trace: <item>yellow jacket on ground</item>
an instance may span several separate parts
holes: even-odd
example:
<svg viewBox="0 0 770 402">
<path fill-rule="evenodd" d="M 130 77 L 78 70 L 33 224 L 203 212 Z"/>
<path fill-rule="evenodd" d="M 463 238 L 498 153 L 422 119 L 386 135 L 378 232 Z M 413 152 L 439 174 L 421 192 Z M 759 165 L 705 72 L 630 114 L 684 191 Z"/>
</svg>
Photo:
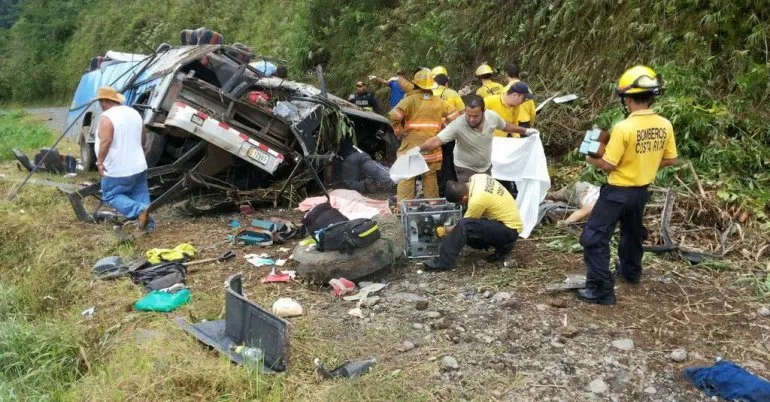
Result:
<svg viewBox="0 0 770 402">
<path fill-rule="evenodd" d="M 607 162 L 617 167 L 609 173 L 608 184 L 624 187 L 636 187 L 649 185 L 655 178 L 662 159 L 673 159 L 677 157 L 677 152 L 673 128 L 670 121 L 651 110 L 647 109 L 634 112 L 613 127 L 603 158 Z"/>
<path fill-rule="evenodd" d="M 485 218 L 492 220 L 499 221 L 507 227 L 521 232 L 523 228 L 522 222 L 516 202 L 509 192 L 496 180 L 490 176 L 485 174 L 478 174 L 471 176 L 469 183 L 469 191 L 467 208 L 464 218 Z"/>
<path fill-rule="evenodd" d="M 500 115 L 506 123 L 510 123 L 515 125 L 519 125 L 519 120 L 520 106 L 508 106 L 503 103 L 502 95 L 493 95 L 484 98 L 485 108 L 493 111 Z M 494 135 L 498 137 L 520 137 L 519 133 L 508 133 L 501 130 L 495 130 Z"/>
</svg>

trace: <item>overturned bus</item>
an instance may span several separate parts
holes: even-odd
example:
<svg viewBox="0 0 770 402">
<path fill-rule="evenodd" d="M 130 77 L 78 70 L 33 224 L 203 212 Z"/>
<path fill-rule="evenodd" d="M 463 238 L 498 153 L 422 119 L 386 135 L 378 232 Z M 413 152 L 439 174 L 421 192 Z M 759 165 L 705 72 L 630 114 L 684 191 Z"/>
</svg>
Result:
<svg viewBox="0 0 770 402">
<path fill-rule="evenodd" d="M 147 133 L 146 156 L 152 199 L 151 210 L 173 201 L 181 211 L 193 214 L 222 209 L 233 209 L 242 204 L 296 202 L 290 195 L 313 184 L 325 192 L 319 173 L 335 155 L 341 142 L 349 138 L 362 150 L 381 160 L 393 160 L 397 144 L 388 120 L 382 116 L 362 110 L 346 101 L 325 92 L 320 66 L 318 71 L 321 88 L 276 77 L 268 77 L 248 62 L 255 56 L 242 46 L 202 45 L 173 47 L 165 44 L 152 54 L 144 55 L 111 52 L 93 60 L 77 87 L 67 118 L 66 134 L 80 145 L 81 165 L 91 171 L 95 166 L 94 140 L 101 108 L 93 101 L 97 88 L 110 85 L 124 94 L 127 103 L 142 114 Z M 99 197 L 101 187 L 98 183 L 70 194 L 70 200 L 79 220 L 98 221 L 100 202 L 93 213 L 87 213 L 82 200 L 89 196 Z"/>
</svg>

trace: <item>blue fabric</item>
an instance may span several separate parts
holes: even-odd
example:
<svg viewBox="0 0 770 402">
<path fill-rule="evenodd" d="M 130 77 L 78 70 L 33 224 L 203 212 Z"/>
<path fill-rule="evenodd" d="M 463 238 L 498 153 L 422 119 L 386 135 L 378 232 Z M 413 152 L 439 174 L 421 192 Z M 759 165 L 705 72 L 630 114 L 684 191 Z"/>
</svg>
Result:
<svg viewBox="0 0 770 402">
<path fill-rule="evenodd" d="M 136 219 L 140 213 L 148 207 L 150 203 L 150 196 L 147 181 L 147 170 L 131 176 L 123 177 L 110 177 L 106 176 L 102 178 L 102 196 L 104 201 L 113 208 L 128 219 Z M 154 223 L 151 219 L 146 226 L 149 229 L 154 227 Z"/>
<path fill-rule="evenodd" d="M 388 87 L 389 85 L 391 91 L 390 98 L 390 109 L 394 108 L 402 99 L 404 97 L 405 93 L 399 85 L 397 80 L 393 80 L 388 82 Z"/>
<path fill-rule="evenodd" d="M 749 402 L 765 402 L 770 401 L 770 382 L 751 373 L 730 361 L 722 360 L 710 367 L 688 368 L 683 370 L 684 377 L 700 390 L 706 393 L 709 397 L 716 396 L 729 401 L 738 400 Z"/>
<path fill-rule="evenodd" d="M 265 76 L 265 77 L 269 77 L 273 75 L 277 69 L 277 68 L 274 64 L 264 60 L 260 60 L 252 63 L 250 65 Z"/>
</svg>

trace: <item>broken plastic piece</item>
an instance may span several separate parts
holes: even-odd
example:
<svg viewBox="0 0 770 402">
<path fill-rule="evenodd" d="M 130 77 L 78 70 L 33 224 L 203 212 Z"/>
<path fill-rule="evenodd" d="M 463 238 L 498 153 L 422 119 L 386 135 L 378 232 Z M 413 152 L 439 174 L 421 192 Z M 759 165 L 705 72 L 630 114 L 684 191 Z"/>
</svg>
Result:
<svg viewBox="0 0 770 402">
<path fill-rule="evenodd" d="M 230 347 L 242 345 L 261 348 L 264 353 L 265 372 L 286 371 L 289 358 L 289 342 L 290 336 L 288 322 L 278 317 L 256 304 L 246 299 L 243 295 L 241 273 L 229 277 L 225 283 L 225 320 L 207 321 L 196 324 L 190 324 L 180 317 L 176 318 L 177 325 L 200 341 L 226 355 L 234 362 L 238 364 L 243 364 L 243 357 L 235 353 Z"/>
<path fill-rule="evenodd" d="M 244 256 L 245 260 L 256 267 L 266 266 L 275 264 L 274 260 L 253 254 L 248 254 Z"/>
<path fill-rule="evenodd" d="M 278 275 L 276 272 L 274 267 L 266 277 L 262 279 L 261 283 L 273 283 L 290 282 L 296 276 L 296 271 L 282 271 Z"/>
<path fill-rule="evenodd" d="M 240 221 L 236 219 L 234 219 L 230 221 L 229 226 L 232 228 L 239 228 L 241 225 Z"/>
<path fill-rule="evenodd" d="M 354 361 L 348 361 L 330 371 L 326 370 L 322 362 L 318 358 L 314 359 L 314 364 L 316 368 L 316 374 L 319 379 L 348 378 L 358 377 L 359 376 L 368 373 L 377 360 L 374 356 L 360 360 Z"/>
<path fill-rule="evenodd" d="M 333 290 L 332 295 L 336 297 L 340 297 L 352 294 L 355 292 L 356 286 L 353 282 L 344 278 L 334 278 L 329 281 L 329 285 L 332 286 Z"/>
<path fill-rule="evenodd" d="M 564 281 L 560 282 L 551 283 L 547 285 L 546 290 L 550 292 L 555 292 L 567 290 L 582 289 L 586 287 L 586 276 L 579 274 L 569 274 Z"/>
<path fill-rule="evenodd" d="M 344 300 L 349 301 L 361 300 L 366 299 L 368 295 L 376 293 L 385 288 L 388 284 L 376 283 L 370 283 L 360 289 L 358 293 L 354 295 L 344 297 Z"/>
</svg>

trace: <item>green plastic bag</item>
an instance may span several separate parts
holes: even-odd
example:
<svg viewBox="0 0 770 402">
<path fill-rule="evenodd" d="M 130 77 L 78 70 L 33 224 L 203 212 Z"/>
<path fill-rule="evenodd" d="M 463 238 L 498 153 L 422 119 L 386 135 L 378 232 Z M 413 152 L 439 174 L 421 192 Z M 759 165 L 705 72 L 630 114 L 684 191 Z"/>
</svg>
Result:
<svg viewBox="0 0 770 402">
<path fill-rule="evenodd" d="M 136 302 L 134 306 L 136 310 L 143 311 L 170 312 L 190 301 L 190 293 L 188 289 L 183 289 L 174 293 L 167 293 L 156 290 L 148 294 Z"/>
</svg>

